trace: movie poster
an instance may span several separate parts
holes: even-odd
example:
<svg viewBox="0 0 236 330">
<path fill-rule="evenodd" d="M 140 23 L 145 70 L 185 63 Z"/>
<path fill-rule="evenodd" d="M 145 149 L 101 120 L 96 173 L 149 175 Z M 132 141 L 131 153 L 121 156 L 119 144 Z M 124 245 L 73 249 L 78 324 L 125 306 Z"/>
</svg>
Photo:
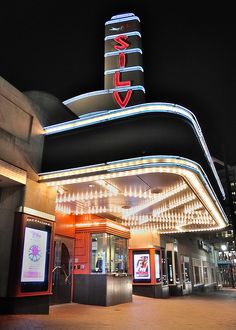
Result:
<svg viewBox="0 0 236 330">
<path fill-rule="evenodd" d="M 140 254 L 135 254 L 135 252 L 133 256 L 134 266 L 134 279 L 150 279 L 150 256 L 148 253 Z"/>
<path fill-rule="evenodd" d="M 46 253 L 47 245 L 47 238 L 48 232 L 32 228 L 26 227 L 25 230 L 25 234 L 23 254 L 23 258 L 21 276 L 21 282 L 45 282 Z"/>
</svg>

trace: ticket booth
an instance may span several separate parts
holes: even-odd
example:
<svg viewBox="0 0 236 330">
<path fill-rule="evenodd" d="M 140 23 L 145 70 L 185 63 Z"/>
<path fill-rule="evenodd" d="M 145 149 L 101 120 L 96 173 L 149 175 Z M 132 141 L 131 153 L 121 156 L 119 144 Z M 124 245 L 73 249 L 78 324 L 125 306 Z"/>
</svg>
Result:
<svg viewBox="0 0 236 330">
<path fill-rule="evenodd" d="M 130 232 L 128 228 L 110 220 L 106 219 L 102 219 L 97 217 L 86 220 L 86 217 L 78 216 L 76 226 L 75 253 L 73 275 L 73 281 L 74 285 L 73 294 L 73 302 L 95 305 L 109 306 L 132 301 L 132 276 L 128 274 L 128 240 L 130 237 Z"/>
</svg>

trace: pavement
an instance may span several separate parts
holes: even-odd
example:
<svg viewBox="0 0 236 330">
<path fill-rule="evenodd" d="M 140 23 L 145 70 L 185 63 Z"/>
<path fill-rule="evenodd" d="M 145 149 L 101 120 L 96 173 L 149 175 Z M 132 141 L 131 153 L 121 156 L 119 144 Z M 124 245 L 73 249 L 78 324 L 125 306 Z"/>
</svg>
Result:
<svg viewBox="0 0 236 330">
<path fill-rule="evenodd" d="M 223 289 L 216 292 L 206 294 L 202 293 L 196 295 L 177 297 L 171 297 L 168 299 L 156 299 L 138 296 L 133 296 L 133 302 L 109 307 L 74 304 L 76 303 L 51 306 L 49 315 L 8 315 L 0 316 L 0 329 L 9 330 L 110 330 L 167 330 L 212 330 L 236 330 L 236 289 Z"/>
</svg>

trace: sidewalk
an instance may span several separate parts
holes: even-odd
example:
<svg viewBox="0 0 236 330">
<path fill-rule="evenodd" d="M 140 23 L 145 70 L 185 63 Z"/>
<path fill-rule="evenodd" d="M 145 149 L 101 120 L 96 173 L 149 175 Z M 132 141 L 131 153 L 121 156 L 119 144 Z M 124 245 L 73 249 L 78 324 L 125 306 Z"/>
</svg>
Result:
<svg viewBox="0 0 236 330">
<path fill-rule="evenodd" d="M 168 299 L 156 299 L 137 296 L 133 296 L 133 302 L 109 307 L 105 307 L 74 304 L 68 304 L 52 306 L 49 315 L 20 315 L 0 316 L 0 329 L 9 330 L 105 330 L 141 330 L 139 329 L 148 330 L 203 330 L 236 330 L 236 289 L 224 289 L 217 292 L 213 293 L 179 297 L 172 297 Z"/>
</svg>

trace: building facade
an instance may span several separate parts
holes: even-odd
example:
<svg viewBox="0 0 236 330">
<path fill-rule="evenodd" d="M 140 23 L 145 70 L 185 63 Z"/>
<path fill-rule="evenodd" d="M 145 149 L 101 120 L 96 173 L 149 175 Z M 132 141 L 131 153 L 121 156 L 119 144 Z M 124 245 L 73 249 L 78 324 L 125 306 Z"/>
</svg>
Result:
<svg viewBox="0 0 236 330">
<path fill-rule="evenodd" d="M 225 207 L 225 211 L 229 220 L 229 226 L 216 234 L 211 241 L 219 252 L 218 257 L 218 265 L 220 273 L 222 285 L 228 287 L 235 287 L 236 283 L 236 247 L 235 243 L 236 239 L 236 180 L 236 167 L 234 166 L 226 165 L 222 166 L 218 168 L 218 173 L 226 193 Z"/>
<path fill-rule="evenodd" d="M 132 301 L 132 293 L 160 298 L 190 293 L 194 290 L 216 286 L 218 281 L 217 266 L 214 248 L 204 239 L 204 233 L 214 232 L 227 226 L 228 221 L 222 206 L 224 191 L 196 117 L 187 109 L 176 104 L 162 103 L 146 103 L 145 96 L 140 20 L 133 14 L 116 15 L 105 23 L 104 89 L 77 96 L 62 103 L 49 94 L 35 91 L 22 94 L 2 78 L 1 83 L 1 120 L 0 169 L 1 254 L 3 261 L 0 292 L 2 312 L 15 313 L 48 313 L 50 304 L 74 302 L 107 306 Z"/>
</svg>

